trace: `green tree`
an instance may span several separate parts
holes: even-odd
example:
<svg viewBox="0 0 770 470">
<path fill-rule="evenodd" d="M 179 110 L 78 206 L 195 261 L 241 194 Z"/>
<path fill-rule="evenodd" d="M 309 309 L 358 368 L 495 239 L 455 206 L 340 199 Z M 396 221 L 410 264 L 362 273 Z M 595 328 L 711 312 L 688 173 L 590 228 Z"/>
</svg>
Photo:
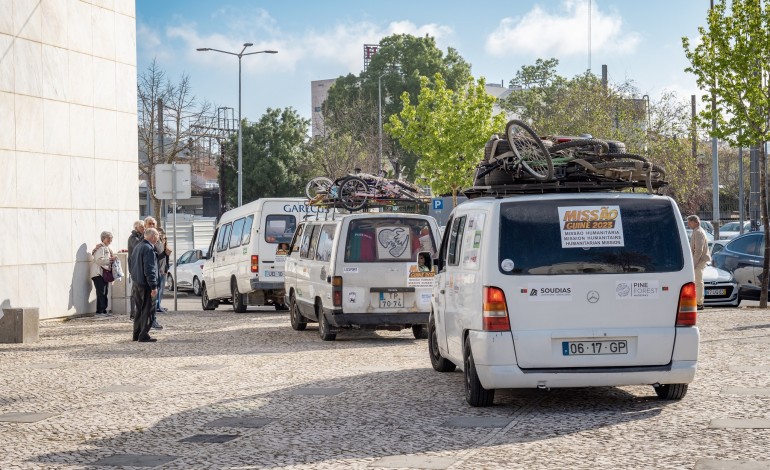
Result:
<svg viewBox="0 0 770 470">
<path fill-rule="evenodd" d="M 289 107 L 284 109 L 269 109 L 258 121 L 253 123 L 244 123 L 242 139 L 243 175 L 243 202 L 247 203 L 263 197 L 297 197 L 304 195 L 304 186 L 311 170 L 307 164 L 309 152 L 306 140 L 310 122 L 299 115 L 294 109 Z M 237 203 L 237 176 L 234 169 L 236 168 L 237 136 L 233 135 L 228 146 L 228 157 L 230 164 L 226 171 L 227 200 L 232 207 Z"/>
<path fill-rule="evenodd" d="M 764 149 L 770 135 L 770 33 L 770 0 L 719 0 L 707 16 L 707 27 L 699 27 L 700 41 L 693 45 L 687 37 L 682 38 L 683 46 L 690 65 L 686 70 L 695 74 L 699 88 L 714 92 L 715 99 L 713 104 L 707 95 L 702 96 L 705 106 L 699 115 L 700 126 L 710 128 L 713 119 L 717 127 L 711 132 L 712 136 L 726 140 L 736 146 L 760 145 L 760 202 L 762 222 L 766 233 L 770 232 L 768 221 L 766 156 Z M 766 308 L 768 297 L 768 282 L 770 278 L 770 243 L 765 243 L 760 303 L 761 308 Z"/>
<path fill-rule="evenodd" d="M 406 91 L 413 103 L 418 101 L 421 76 L 433 77 L 437 72 L 443 76 L 448 88 L 455 90 L 463 86 L 471 77 L 469 64 L 451 47 L 445 53 L 438 48 L 434 38 L 429 36 L 417 37 L 406 34 L 397 34 L 382 38 L 380 46 L 366 70 L 357 75 L 350 74 L 339 78 L 331 88 L 322 110 L 326 127 L 332 129 L 340 135 L 347 134 L 353 139 L 364 144 L 366 151 L 375 158 L 369 159 L 369 165 L 361 167 L 364 171 L 376 172 L 379 161 L 379 124 L 377 112 L 380 106 L 380 88 L 382 101 L 382 123 L 388 122 L 389 117 L 401 111 L 401 102 L 398 98 Z M 390 162 L 396 173 L 403 173 L 413 180 L 415 175 L 416 156 L 402 148 L 387 135 L 383 135 L 383 160 Z M 348 118 L 351 109 L 360 111 L 359 119 L 353 120 Z"/>
<path fill-rule="evenodd" d="M 386 129 L 405 149 L 419 156 L 417 170 L 423 180 L 428 183 L 434 193 L 442 194 L 451 192 L 455 206 L 458 191 L 472 182 L 472 173 L 477 162 L 483 158 L 483 146 L 491 135 L 505 126 L 505 117 L 503 113 L 492 115 L 495 98 L 486 93 L 484 79 L 470 80 L 458 91 L 449 90 L 441 74 L 436 73 L 432 84 L 428 77 L 422 77 L 418 103 L 412 106 L 410 95 L 406 92 L 402 93 L 403 110 L 397 115 L 391 116 Z"/>
</svg>

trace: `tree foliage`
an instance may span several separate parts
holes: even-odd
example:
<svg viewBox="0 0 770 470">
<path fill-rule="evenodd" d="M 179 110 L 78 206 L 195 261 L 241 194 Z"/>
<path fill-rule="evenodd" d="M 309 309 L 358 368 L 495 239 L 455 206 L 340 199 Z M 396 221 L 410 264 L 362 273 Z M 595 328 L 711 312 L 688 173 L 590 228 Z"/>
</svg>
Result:
<svg viewBox="0 0 770 470">
<path fill-rule="evenodd" d="M 388 122 L 390 116 L 401 111 L 401 102 L 398 98 L 406 91 L 413 103 L 418 101 L 421 76 L 433 77 L 436 73 L 440 73 L 451 90 L 461 88 L 470 78 L 470 65 L 451 47 L 444 53 L 437 47 L 434 37 L 417 37 L 406 34 L 397 34 L 381 39 L 378 51 L 372 59 L 367 69 L 358 75 L 351 74 L 337 79 L 322 109 L 326 128 L 332 130 L 338 139 L 349 139 L 362 144 L 363 150 L 374 158 L 363 159 L 365 166 L 360 167 L 365 171 L 375 173 L 379 164 L 379 125 L 378 114 L 381 96 L 383 123 Z M 383 160 L 390 162 L 396 173 L 403 173 L 413 178 L 416 161 L 416 156 L 406 151 L 387 135 L 383 133 Z M 360 113 L 359 119 L 349 119 L 351 110 Z"/>
<path fill-rule="evenodd" d="M 307 164 L 309 152 L 306 140 L 310 122 L 299 115 L 294 108 L 276 109 L 269 108 L 257 122 L 251 123 L 244 122 L 242 130 L 243 186 L 243 204 L 265 197 L 297 197 L 303 195 L 305 183 L 309 176 L 309 168 Z M 228 159 L 230 163 L 225 175 L 226 181 L 228 203 L 234 207 L 237 203 L 237 176 L 235 170 L 237 166 L 237 135 L 233 135 L 228 146 Z"/>
<path fill-rule="evenodd" d="M 699 88 L 714 92 L 715 99 L 713 103 L 706 94 L 702 97 L 705 105 L 699 116 L 701 126 L 709 128 L 713 119 L 717 126 L 710 134 L 739 146 L 760 145 L 760 202 L 762 223 L 766 232 L 770 232 L 768 221 L 766 159 L 764 147 L 770 136 L 770 25 L 770 0 L 718 0 L 707 16 L 707 26 L 699 28 L 699 42 L 692 44 L 685 36 L 682 41 L 690 66 L 686 70 L 695 74 Z M 770 259 L 770 243 L 765 245 L 760 304 L 763 309 L 767 306 Z"/>
<path fill-rule="evenodd" d="M 397 115 L 391 116 L 386 129 L 405 149 L 418 155 L 417 172 L 436 194 L 452 193 L 455 205 L 458 191 L 472 184 L 473 169 L 483 157 L 483 146 L 492 134 L 504 128 L 506 118 L 502 113 L 492 115 L 495 98 L 486 93 L 483 78 L 474 83 L 471 79 L 457 91 L 448 88 L 441 74 L 436 73 L 432 84 L 428 77 L 423 77 L 417 105 L 413 105 L 409 93 L 402 93 L 403 110 Z"/>
<path fill-rule="evenodd" d="M 139 156 L 139 172 L 147 182 L 153 199 L 154 217 L 160 221 L 160 202 L 155 196 L 155 165 L 160 164 L 168 164 L 182 160 L 186 163 L 186 158 L 191 149 L 201 137 L 200 127 L 206 127 L 206 119 L 211 107 L 207 101 L 200 101 L 193 95 L 190 80 L 187 75 L 182 75 L 177 83 L 172 83 L 154 60 L 138 77 L 137 86 Z M 161 150 L 158 128 L 158 100 L 163 102 L 163 145 Z"/>
</svg>

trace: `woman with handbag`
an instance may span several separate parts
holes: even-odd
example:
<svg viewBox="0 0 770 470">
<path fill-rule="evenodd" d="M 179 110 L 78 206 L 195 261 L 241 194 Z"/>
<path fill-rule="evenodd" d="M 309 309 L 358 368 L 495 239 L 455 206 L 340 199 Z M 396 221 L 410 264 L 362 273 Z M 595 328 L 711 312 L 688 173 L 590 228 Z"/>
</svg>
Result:
<svg viewBox="0 0 770 470">
<path fill-rule="evenodd" d="M 101 234 L 101 242 L 92 250 L 91 277 L 97 294 L 96 311 L 96 317 L 104 317 L 108 316 L 107 312 L 109 283 L 113 282 L 112 263 L 115 261 L 116 257 L 109 247 L 113 237 L 112 233 L 104 230 Z"/>
</svg>

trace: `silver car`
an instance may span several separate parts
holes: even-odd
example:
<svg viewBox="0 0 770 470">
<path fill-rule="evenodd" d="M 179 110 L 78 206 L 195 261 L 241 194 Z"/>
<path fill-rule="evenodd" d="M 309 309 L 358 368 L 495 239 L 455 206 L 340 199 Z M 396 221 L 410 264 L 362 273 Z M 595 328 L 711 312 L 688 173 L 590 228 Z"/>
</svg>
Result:
<svg viewBox="0 0 770 470">
<path fill-rule="evenodd" d="M 712 307 L 723 306 L 728 306 L 737 307 L 741 301 L 739 294 L 738 283 L 730 272 L 707 265 L 703 272 L 704 290 L 704 306 Z"/>
</svg>

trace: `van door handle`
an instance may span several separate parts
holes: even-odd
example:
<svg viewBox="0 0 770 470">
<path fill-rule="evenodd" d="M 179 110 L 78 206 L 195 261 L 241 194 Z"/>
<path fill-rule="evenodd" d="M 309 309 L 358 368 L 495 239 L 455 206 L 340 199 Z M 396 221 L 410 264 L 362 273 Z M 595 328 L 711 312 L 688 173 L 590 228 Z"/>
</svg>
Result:
<svg viewBox="0 0 770 470">
<path fill-rule="evenodd" d="M 441 289 L 440 292 L 440 294 L 445 294 L 445 290 L 443 289 Z"/>
</svg>

